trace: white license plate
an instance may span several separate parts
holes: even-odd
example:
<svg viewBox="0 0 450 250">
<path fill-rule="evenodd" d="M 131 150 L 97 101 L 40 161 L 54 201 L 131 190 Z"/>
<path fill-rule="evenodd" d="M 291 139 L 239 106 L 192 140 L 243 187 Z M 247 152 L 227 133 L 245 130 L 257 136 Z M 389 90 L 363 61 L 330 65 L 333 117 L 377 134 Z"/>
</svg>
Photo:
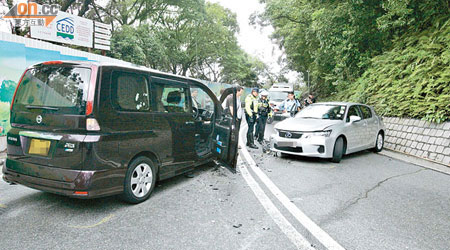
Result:
<svg viewBox="0 0 450 250">
<path fill-rule="evenodd" d="M 289 141 L 280 141 L 282 142 L 277 142 L 277 145 L 280 147 L 296 147 L 296 143 L 292 141 L 293 142 Z"/>
</svg>

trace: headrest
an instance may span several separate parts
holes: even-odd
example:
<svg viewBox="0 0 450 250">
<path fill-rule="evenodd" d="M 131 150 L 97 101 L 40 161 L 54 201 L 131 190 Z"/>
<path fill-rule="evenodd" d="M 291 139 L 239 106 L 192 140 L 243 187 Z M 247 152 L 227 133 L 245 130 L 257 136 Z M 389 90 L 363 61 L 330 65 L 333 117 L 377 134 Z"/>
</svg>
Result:
<svg viewBox="0 0 450 250">
<path fill-rule="evenodd" d="M 176 104 L 180 103 L 181 99 L 181 93 L 178 91 L 173 91 L 169 93 L 167 97 L 167 103 Z"/>
</svg>

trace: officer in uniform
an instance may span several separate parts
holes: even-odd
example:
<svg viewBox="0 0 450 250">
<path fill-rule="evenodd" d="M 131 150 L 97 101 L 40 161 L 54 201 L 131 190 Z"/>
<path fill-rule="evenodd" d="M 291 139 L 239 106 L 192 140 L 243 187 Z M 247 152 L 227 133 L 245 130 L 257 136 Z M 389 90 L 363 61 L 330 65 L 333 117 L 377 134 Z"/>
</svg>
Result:
<svg viewBox="0 0 450 250">
<path fill-rule="evenodd" d="M 256 125 L 255 137 L 260 144 L 262 144 L 264 137 L 266 123 L 269 116 L 272 116 L 272 111 L 269 102 L 268 97 L 268 93 L 265 89 L 260 93 L 260 97 L 258 105 L 258 117 Z"/>
<path fill-rule="evenodd" d="M 295 92 L 289 92 L 288 94 L 288 98 L 281 103 L 279 107 L 282 112 L 285 113 L 289 112 L 291 115 L 292 116 L 299 111 L 301 106 L 299 101 L 295 98 L 294 93 Z"/>
<path fill-rule="evenodd" d="M 251 148 L 257 149 L 258 148 L 254 143 L 254 135 L 253 135 L 257 117 L 258 109 L 258 88 L 253 88 L 251 94 L 247 95 L 245 99 L 245 115 L 248 126 L 247 137 L 247 143 L 246 145 Z"/>
</svg>

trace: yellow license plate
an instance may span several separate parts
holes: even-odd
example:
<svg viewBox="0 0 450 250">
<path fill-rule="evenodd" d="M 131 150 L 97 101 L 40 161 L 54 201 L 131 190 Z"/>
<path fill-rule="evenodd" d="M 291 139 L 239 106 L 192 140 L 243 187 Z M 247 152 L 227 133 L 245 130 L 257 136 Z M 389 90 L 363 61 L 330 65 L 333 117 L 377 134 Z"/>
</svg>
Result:
<svg viewBox="0 0 450 250">
<path fill-rule="evenodd" d="M 51 143 L 52 142 L 47 140 L 31 139 L 31 141 L 28 154 L 34 154 L 38 155 L 47 156 L 48 154 Z"/>
</svg>

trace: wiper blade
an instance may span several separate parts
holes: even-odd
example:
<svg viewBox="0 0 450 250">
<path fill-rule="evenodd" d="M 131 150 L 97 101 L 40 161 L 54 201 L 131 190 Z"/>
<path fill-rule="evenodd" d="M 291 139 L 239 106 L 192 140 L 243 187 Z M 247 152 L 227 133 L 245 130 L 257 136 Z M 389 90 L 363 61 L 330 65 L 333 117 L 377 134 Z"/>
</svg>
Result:
<svg viewBox="0 0 450 250">
<path fill-rule="evenodd" d="M 59 108 L 53 107 L 42 106 L 26 105 L 28 106 L 24 106 L 28 109 L 38 109 L 53 110 L 59 110 Z"/>
<path fill-rule="evenodd" d="M 320 119 L 322 118 L 312 117 L 300 117 L 298 118 L 312 119 Z"/>
</svg>

